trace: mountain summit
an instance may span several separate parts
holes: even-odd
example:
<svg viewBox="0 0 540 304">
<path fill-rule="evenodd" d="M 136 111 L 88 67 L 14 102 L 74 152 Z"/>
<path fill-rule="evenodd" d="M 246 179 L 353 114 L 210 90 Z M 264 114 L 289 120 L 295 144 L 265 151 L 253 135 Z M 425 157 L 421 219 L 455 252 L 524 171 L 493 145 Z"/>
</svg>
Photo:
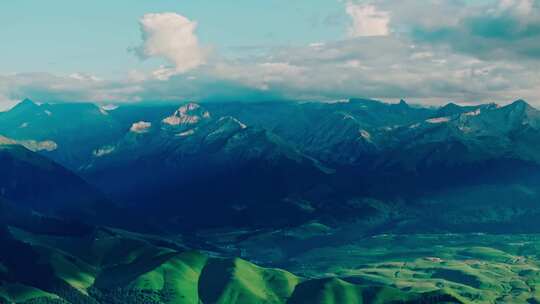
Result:
<svg viewBox="0 0 540 304">
<path fill-rule="evenodd" d="M 210 113 L 202 108 L 199 104 L 193 103 L 189 103 L 182 106 L 177 110 L 170 116 L 165 118 L 162 122 L 167 125 L 174 126 L 188 126 L 197 124 L 202 121 L 207 121 L 211 119 Z"/>
</svg>

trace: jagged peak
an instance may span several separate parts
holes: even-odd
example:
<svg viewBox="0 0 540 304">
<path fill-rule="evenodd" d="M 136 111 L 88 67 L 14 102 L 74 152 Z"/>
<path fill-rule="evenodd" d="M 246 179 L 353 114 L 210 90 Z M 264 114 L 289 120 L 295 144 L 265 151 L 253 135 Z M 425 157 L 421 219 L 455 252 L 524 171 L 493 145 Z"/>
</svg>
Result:
<svg viewBox="0 0 540 304">
<path fill-rule="evenodd" d="M 445 106 L 440 107 L 441 109 L 456 108 L 461 108 L 461 106 L 453 102 L 450 102 L 444 105 Z"/>
<path fill-rule="evenodd" d="M 26 98 L 22 100 L 19 104 L 29 104 L 38 105 L 30 99 L 28 98 Z"/>
<path fill-rule="evenodd" d="M 189 112 L 194 111 L 201 108 L 202 107 L 198 104 L 193 102 L 191 102 L 184 105 L 180 106 L 178 110 L 177 111 L 178 113 L 182 113 L 185 114 Z"/>
<path fill-rule="evenodd" d="M 140 121 L 132 124 L 130 131 L 131 132 L 139 134 L 147 133 L 149 132 L 152 125 L 151 122 L 141 121 Z"/>
<path fill-rule="evenodd" d="M 181 106 L 170 116 L 165 118 L 162 122 L 165 124 L 173 126 L 184 125 L 190 125 L 199 123 L 200 121 L 212 119 L 210 113 L 203 108 L 197 103 L 188 103 Z"/>
<path fill-rule="evenodd" d="M 512 107 L 512 105 L 515 106 L 532 107 L 528 102 L 522 99 L 519 99 L 515 101 L 510 104 Z"/>
<path fill-rule="evenodd" d="M 409 105 L 404 99 L 400 99 L 399 103 L 398 104 L 398 105 L 403 106 L 409 107 Z"/>
<path fill-rule="evenodd" d="M 20 102 L 13 107 L 12 110 L 17 109 L 27 109 L 38 108 L 39 106 L 38 104 L 31 100 L 27 98 L 26 98 Z"/>
<path fill-rule="evenodd" d="M 506 109 L 514 111 L 521 111 L 534 110 L 536 109 L 529 104 L 529 103 L 522 99 L 519 99 L 511 103 L 504 107 L 502 108 L 505 109 Z"/>
</svg>

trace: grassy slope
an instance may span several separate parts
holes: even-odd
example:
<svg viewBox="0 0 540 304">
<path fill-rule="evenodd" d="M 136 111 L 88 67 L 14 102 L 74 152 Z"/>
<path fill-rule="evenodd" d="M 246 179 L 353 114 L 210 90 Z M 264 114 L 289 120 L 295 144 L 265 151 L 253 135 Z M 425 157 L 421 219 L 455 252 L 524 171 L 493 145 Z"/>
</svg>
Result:
<svg viewBox="0 0 540 304">
<path fill-rule="evenodd" d="M 417 235 L 401 236 L 383 235 L 344 245 L 311 249 L 294 256 L 294 260 L 302 262 L 289 264 L 288 269 L 310 275 L 325 273 L 335 273 L 345 281 L 359 285 L 391 286 L 401 290 L 422 293 L 437 291 L 444 291 L 449 294 L 453 294 L 464 302 L 479 303 L 540 303 L 540 262 L 538 258 L 538 251 L 540 247 L 540 237 L 533 235 L 457 235 Z"/>
<path fill-rule="evenodd" d="M 9 284 L 9 275 L 17 272 L 16 268 L 0 267 L 4 275 L 0 276 L 0 282 L 4 280 L 4 284 L 0 284 L 0 296 L 11 302 L 24 303 L 29 300 L 41 300 L 48 298 L 76 299 L 83 303 L 210 303 L 228 304 L 233 303 L 318 303 L 323 304 L 346 303 L 387 303 L 398 300 L 408 303 L 414 303 L 420 299 L 429 300 L 433 298 L 433 294 L 425 294 L 404 291 L 390 287 L 368 287 L 338 279 L 306 280 L 285 271 L 260 267 L 241 259 L 212 258 L 197 252 L 179 252 L 168 248 L 158 247 L 141 238 L 136 238 L 128 233 L 106 231 L 84 238 L 70 238 L 32 235 L 23 231 L 12 229 L 12 234 L 17 238 L 25 241 L 39 257 L 37 262 L 51 267 L 51 274 L 46 273 L 38 280 L 42 282 L 57 280 L 67 283 L 68 290 L 61 293 L 44 285 L 41 290 L 27 286 Z M 455 299 L 448 295 L 444 295 L 450 299 Z"/>
<path fill-rule="evenodd" d="M 0 287 L 0 303 L 4 303 L 2 301 L 8 302 L 23 303 L 30 300 L 35 299 L 60 299 L 57 295 L 46 292 L 32 287 L 26 286 L 19 284 L 7 284 Z"/>
<path fill-rule="evenodd" d="M 208 262 L 202 271 L 199 283 L 199 289 L 201 293 L 201 298 L 204 303 L 284 303 L 293 292 L 300 279 L 290 273 L 281 270 L 260 268 L 250 263 L 240 259 L 215 259 Z"/>
</svg>

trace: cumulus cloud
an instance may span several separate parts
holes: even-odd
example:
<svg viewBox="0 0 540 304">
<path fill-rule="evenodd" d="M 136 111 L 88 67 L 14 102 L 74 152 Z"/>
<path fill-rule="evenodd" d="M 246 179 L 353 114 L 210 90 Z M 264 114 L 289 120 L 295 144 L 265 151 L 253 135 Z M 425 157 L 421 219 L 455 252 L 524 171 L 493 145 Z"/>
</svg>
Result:
<svg viewBox="0 0 540 304">
<path fill-rule="evenodd" d="M 369 4 L 356 4 L 349 1 L 346 5 L 346 13 L 352 18 L 352 24 L 349 29 L 349 36 L 353 37 L 376 36 L 385 36 L 389 34 L 390 30 L 389 31 L 390 16 L 388 12 L 380 11 L 376 6 Z"/>
<path fill-rule="evenodd" d="M 354 21 L 348 33 L 344 27 L 343 38 L 332 41 L 317 41 L 308 45 L 260 46 L 248 56 L 222 57 L 208 60 L 195 35 L 196 23 L 173 13 L 145 15 L 141 20 L 143 43 L 137 51 L 144 57 L 161 57 L 168 61 L 171 66 L 163 66 L 151 73 L 135 70 L 130 71 L 125 81 L 104 81 L 81 73 L 63 77 L 45 74 L 16 74 L 0 76 L 0 100 L 18 100 L 28 97 L 41 101 L 89 101 L 111 103 L 123 101 L 174 101 L 187 100 L 210 101 L 253 101 L 286 99 L 317 100 L 337 100 L 353 97 L 366 97 L 394 100 L 405 98 L 424 103 L 445 103 L 450 101 L 474 103 L 491 101 L 502 102 L 520 98 L 539 104 L 540 80 L 540 0 L 498 0 L 464 5 L 464 1 L 416 0 L 383 0 L 358 2 L 344 2 L 343 10 Z"/>
<path fill-rule="evenodd" d="M 540 59 L 540 9 L 540 0 L 501 0 L 497 2 L 474 8 L 464 9 L 464 12 L 456 17 L 456 24 L 439 26 L 416 26 L 412 33 L 412 37 L 418 43 L 446 46 L 450 47 L 455 51 L 465 53 L 486 60 L 524 60 L 531 59 L 536 60 Z"/>
<path fill-rule="evenodd" d="M 522 16 L 526 16 L 530 15 L 533 11 L 534 5 L 535 5 L 534 0 L 501 0 L 499 4 L 499 8 L 504 12 L 509 11 L 509 10 L 514 12 Z"/>
<path fill-rule="evenodd" d="M 97 76 L 84 73 L 72 73 L 74 74 L 70 74 L 68 77 L 75 80 L 87 82 L 96 82 L 101 81 L 103 80 L 98 77 Z"/>
<path fill-rule="evenodd" d="M 194 69 L 205 63 L 205 52 L 201 47 L 195 32 L 198 24 L 181 15 L 174 13 L 154 13 L 144 15 L 140 20 L 140 27 L 143 41 L 141 46 L 136 49 L 137 53 L 143 58 L 156 57 L 165 59 L 171 66 L 162 66 L 153 72 L 154 77 L 161 80 L 165 80 L 176 74 L 181 74 Z"/>
<path fill-rule="evenodd" d="M 63 76 L 46 73 L 18 73 L 16 74 L 0 75 L 0 106 L 4 111 L 11 105 L 25 98 L 30 98 L 36 101 L 53 103 L 58 102 L 87 102 L 108 103 L 116 101 L 123 102 L 134 102 L 140 100 L 139 96 L 144 90 L 140 83 L 134 83 L 127 81 L 118 81 L 102 80 L 96 81 L 85 79 L 74 78 L 73 75 Z"/>
</svg>

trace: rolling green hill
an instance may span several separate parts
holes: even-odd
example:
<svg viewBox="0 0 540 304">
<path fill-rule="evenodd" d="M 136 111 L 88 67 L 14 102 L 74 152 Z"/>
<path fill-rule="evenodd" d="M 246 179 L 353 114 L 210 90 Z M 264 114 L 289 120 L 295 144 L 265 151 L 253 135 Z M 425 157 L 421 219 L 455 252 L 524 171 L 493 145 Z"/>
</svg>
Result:
<svg viewBox="0 0 540 304">
<path fill-rule="evenodd" d="M 359 303 L 439 303 L 443 300 L 449 303 L 462 303 L 458 297 L 444 291 L 412 292 L 389 286 L 385 287 L 351 283 L 337 278 L 317 279 L 306 279 L 283 270 L 260 267 L 242 259 L 213 257 L 197 251 L 181 251 L 155 245 L 153 237 L 134 234 L 119 230 L 99 228 L 84 236 L 37 235 L 15 228 L 11 228 L 1 236 L 3 249 L 0 253 L 0 303 L 93 303 L 157 303 L 217 303 L 221 304 L 296 303 L 316 304 Z"/>
</svg>

